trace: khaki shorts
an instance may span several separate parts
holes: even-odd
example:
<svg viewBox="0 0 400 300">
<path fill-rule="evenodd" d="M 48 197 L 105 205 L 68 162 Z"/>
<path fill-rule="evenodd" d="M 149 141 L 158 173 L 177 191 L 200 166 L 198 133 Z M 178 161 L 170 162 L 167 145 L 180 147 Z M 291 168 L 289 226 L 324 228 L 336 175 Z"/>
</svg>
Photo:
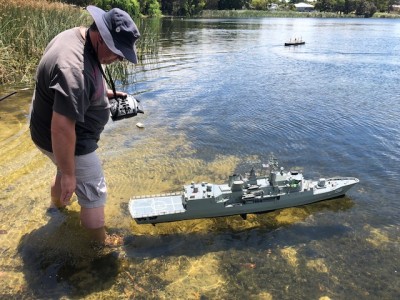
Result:
<svg viewBox="0 0 400 300">
<path fill-rule="evenodd" d="M 83 155 L 75 156 L 75 164 L 76 186 L 75 193 L 78 199 L 78 203 L 85 208 L 94 208 L 104 206 L 106 202 L 107 192 L 107 188 L 100 160 L 95 152 Z M 57 167 L 57 176 L 62 175 L 61 171 L 58 167 L 53 153 L 47 151 L 38 147 L 44 154 L 50 158 Z"/>
</svg>

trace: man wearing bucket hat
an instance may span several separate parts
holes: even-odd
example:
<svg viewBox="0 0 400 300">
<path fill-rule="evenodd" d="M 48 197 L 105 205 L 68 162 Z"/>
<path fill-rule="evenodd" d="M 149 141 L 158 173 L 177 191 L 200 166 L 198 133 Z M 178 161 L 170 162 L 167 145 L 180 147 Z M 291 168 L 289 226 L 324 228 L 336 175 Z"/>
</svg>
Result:
<svg viewBox="0 0 400 300">
<path fill-rule="evenodd" d="M 92 240 L 101 244 L 114 243 L 106 233 L 104 212 L 107 190 L 101 163 L 95 151 L 101 134 L 110 116 L 110 99 L 116 97 L 126 97 L 126 94 L 107 88 L 104 72 L 102 66 L 125 59 L 133 63 L 137 63 L 135 43 L 141 34 L 131 18 L 124 10 L 116 8 L 106 12 L 96 6 L 88 6 L 87 10 L 91 15 L 94 21 L 90 28 L 78 27 L 67 30 L 57 35 L 48 45 L 39 63 L 36 74 L 36 83 L 32 102 L 30 124 L 31 137 L 36 146 L 55 163 L 57 171 L 51 186 L 51 208 L 47 211 L 53 211 L 68 205 L 74 192 L 81 207 L 80 216 L 82 226 L 88 230 L 91 235 Z"/>
</svg>

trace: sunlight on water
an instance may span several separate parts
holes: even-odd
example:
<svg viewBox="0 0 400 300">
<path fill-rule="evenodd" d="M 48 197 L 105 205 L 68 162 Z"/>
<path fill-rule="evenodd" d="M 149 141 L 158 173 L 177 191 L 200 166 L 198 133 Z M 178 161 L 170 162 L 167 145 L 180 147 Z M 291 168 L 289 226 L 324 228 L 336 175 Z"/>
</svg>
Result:
<svg viewBox="0 0 400 300">
<path fill-rule="evenodd" d="M 111 289 L 116 279 L 123 288 L 117 288 L 117 294 L 129 297 L 137 295 L 172 298 L 197 298 L 204 294 L 221 295 L 229 293 L 225 286 L 229 279 L 217 266 L 225 261 L 224 248 L 213 236 L 219 232 L 229 241 L 233 238 L 228 233 L 263 227 L 267 229 L 295 223 L 306 219 L 310 214 L 303 207 L 274 212 L 269 215 L 249 216 L 246 223 L 239 217 L 185 221 L 158 225 L 136 225 L 128 215 L 126 207 L 129 196 L 160 193 L 180 189 L 183 184 L 191 181 L 224 182 L 229 174 L 233 172 L 240 161 L 235 156 L 218 155 L 215 160 L 206 162 L 195 158 L 195 149 L 191 148 L 186 137 L 181 134 L 170 136 L 161 129 L 144 131 L 131 126 L 132 134 L 137 136 L 131 147 L 124 147 L 132 135 L 125 135 L 119 132 L 125 128 L 114 128 L 99 152 L 103 159 L 109 187 L 109 197 L 106 211 L 108 229 L 124 234 L 128 242 L 125 248 L 110 252 L 94 253 L 88 244 L 86 234 L 80 226 L 76 199 L 66 211 L 47 217 L 44 211 L 48 202 L 48 189 L 53 167 L 48 161 L 30 142 L 27 124 L 17 122 L 18 126 L 11 126 L 6 138 L 2 140 L 2 175 L 1 179 L 2 235 L 1 250 L 3 254 L 1 280 L 10 295 L 34 293 L 35 297 L 57 297 L 62 295 L 73 294 L 95 299 L 99 293 L 112 297 L 116 292 Z M 256 264 L 250 259 L 240 259 L 237 266 L 242 273 L 255 272 Z M 295 247 L 284 247 L 280 254 L 292 267 L 296 262 Z M 190 246 L 192 253 L 182 250 L 190 244 L 195 244 L 203 249 L 198 252 Z M 207 252 L 204 247 L 208 244 L 217 251 Z M 251 156 L 246 161 L 259 161 L 257 157 Z M 159 258 L 177 253 L 166 260 Z M 264 291 L 259 294 L 268 297 L 269 293 Z M 20 259 L 12 253 L 19 252 Z M 319 205 L 330 205 L 330 201 Z"/>
<path fill-rule="evenodd" d="M 149 54 L 143 64 L 136 67 L 133 79 L 136 85 L 123 88 L 138 95 L 144 106 L 145 114 L 128 120 L 108 124 L 102 136 L 98 153 L 103 163 L 109 191 L 106 209 L 106 223 L 109 232 L 123 235 L 125 243 L 122 247 L 93 251 L 79 222 L 79 207 L 76 200 L 64 211 L 50 215 L 45 213 L 49 200 L 49 186 L 55 168 L 30 142 L 27 118 L 32 90 L 24 91 L 0 103 L 0 298 L 53 299 L 67 298 L 102 299 L 130 298 L 138 299 L 390 299 L 399 294 L 399 211 L 397 178 L 399 157 L 397 116 L 399 112 L 396 90 L 399 78 L 391 68 L 397 64 L 387 49 L 365 51 L 350 49 L 354 44 L 339 45 L 334 50 L 328 39 L 349 38 L 366 20 L 252 19 L 235 21 L 211 20 L 173 20 L 159 37 L 162 48 L 155 58 Z M 361 183 L 344 197 L 305 206 L 252 215 L 243 220 L 240 216 L 175 222 L 156 225 L 137 225 L 128 214 L 127 205 L 130 197 L 178 191 L 189 182 L 224 183 L 232 172 L 246 172 L 264 162 L 269 152 L 274 152 L 285 167 L 297 166 L 305 169 L 305 178 L 340 175 L 360 177 Z M 305 48 L 284 49 L 283 39 L 293 35 L 295 28 L 304 28 Z M 372 20 L 368 27 L 379 31 L 391 24 L 386 20 Z M 380 60 L 377 56 L 387 54 L 390 60 Z M 143 122 L 144 128 L 135 127 L 136 122 Z"/>
</svg>

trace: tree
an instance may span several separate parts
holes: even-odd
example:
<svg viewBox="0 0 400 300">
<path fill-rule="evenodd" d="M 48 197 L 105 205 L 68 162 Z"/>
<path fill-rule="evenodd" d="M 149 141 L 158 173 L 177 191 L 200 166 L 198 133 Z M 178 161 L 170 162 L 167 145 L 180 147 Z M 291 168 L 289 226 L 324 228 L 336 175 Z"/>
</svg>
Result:
<svg viewBox="0 0 400 300">
<path fill-rule="evenodd" d="M 140 2 L 141 12 L 142 14 L 147 15 L 153 17 L 157 17 L 162 15 L 160 4 L 158 1 L 159 0 L 141 0 Z"/>
<path fill-rule="evenodd" d="M 126 12 L 132 16 L 138 16 L 140 13 L 140 6 L 138 0 L 95 0 L 94 3 L 97 6 L 105 10 L 109 10 L 113 8 L 119 8 L 126 11 Z"/>
<path fill-rule="evenodd" d="M 251 7 L 257 10 L 268 10 L 269 0 L 252 0 L 250 3 Z"/>
<path fill-rule="evenodd" d="M 241 9 L 250 1 L 242 0 L 220 0 L 218 4 L 218 9 L 222 10 L 229 9 Z"/>
<path fill-rule="evenodd" d="M 197 14 L 201 11 L 206 7 L 208 1 L 206 0 L 161 0 L 161 9 L 163 13 L 168 15 L 183 16 L 191 16 Z"/>
<path fill-rule="evenodd" d="M 349 14 L 351 12 L 355 9 L 355 5 L 354 1 L 350 0 L 345 0 L 344 8 L 344 12 L 345 14 Z"/>
<path fill-rule="evenodd" d="M 335 0 L 319 0 L 315 5 L 315 9 L 324 12 L 329 12 L 333 11 L 334 4 Z"/>
<path fill-rule="evenodd" d="M 356 15 L 362 15 L 365 17 L 372 17 L 372 16 L 377 10 L 377 9 L 374 3 L 364 0 L 357 0 L 356 3 Z"/>
<path fill-rule="evenodd" d="M 346 8 L 345 9 L 346 5 L 345 0 L 336 0 L 333 4 L 332 11 L 336 12 L 340 12 L 340 13 L 344 12 Z"/>
<path fill-rule="evenodd" d="M 205 4 L 204 9 L 213 10 L 217 10 L 218 8 L 218 6 L 219 0 L 204 0 Z"/>
</svg>

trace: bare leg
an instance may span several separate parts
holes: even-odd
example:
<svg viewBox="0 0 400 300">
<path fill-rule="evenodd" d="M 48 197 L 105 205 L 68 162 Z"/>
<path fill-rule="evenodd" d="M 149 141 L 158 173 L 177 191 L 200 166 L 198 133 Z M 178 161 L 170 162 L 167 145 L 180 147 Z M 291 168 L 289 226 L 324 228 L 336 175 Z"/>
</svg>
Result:
<svg viewBox="0 0 400 300">
<path fill-rule="evenodd" d="M 88 231 L 90 236 L 93 241 L 101 244 L 105 244 L 106 234 L 104 224 L 104 207 L 92 208 L 87 208 L 81 207 L 81 212 L 80 216 L 83 227 Z M 50 207 L 59 208 L 66 207 L 60 202 L 61 192 L 61 177 L 58 173 L 54 178 L 54 180 L 51 186 L 51 203 Z"/>
<path fill-rule="evenodd" d="M 104 211 L 104 206 L 100 207 L 94 208 L 87 208 L 81 207 L 80 217 L 82 226 L 87 229 L 91 237 L 92 241 L 102 244 L 105 244 L 106 236 L 104 225 L 105 220 Z"/>
<path fill-rule="evenodd" d="M 91 238 L 92 241 L 102 245 L 105 245 L 106 237 L 106 232 L 104 227 L 100 227 L 102 228 L 92 229 L 87 229 Z"/>
</svg>

